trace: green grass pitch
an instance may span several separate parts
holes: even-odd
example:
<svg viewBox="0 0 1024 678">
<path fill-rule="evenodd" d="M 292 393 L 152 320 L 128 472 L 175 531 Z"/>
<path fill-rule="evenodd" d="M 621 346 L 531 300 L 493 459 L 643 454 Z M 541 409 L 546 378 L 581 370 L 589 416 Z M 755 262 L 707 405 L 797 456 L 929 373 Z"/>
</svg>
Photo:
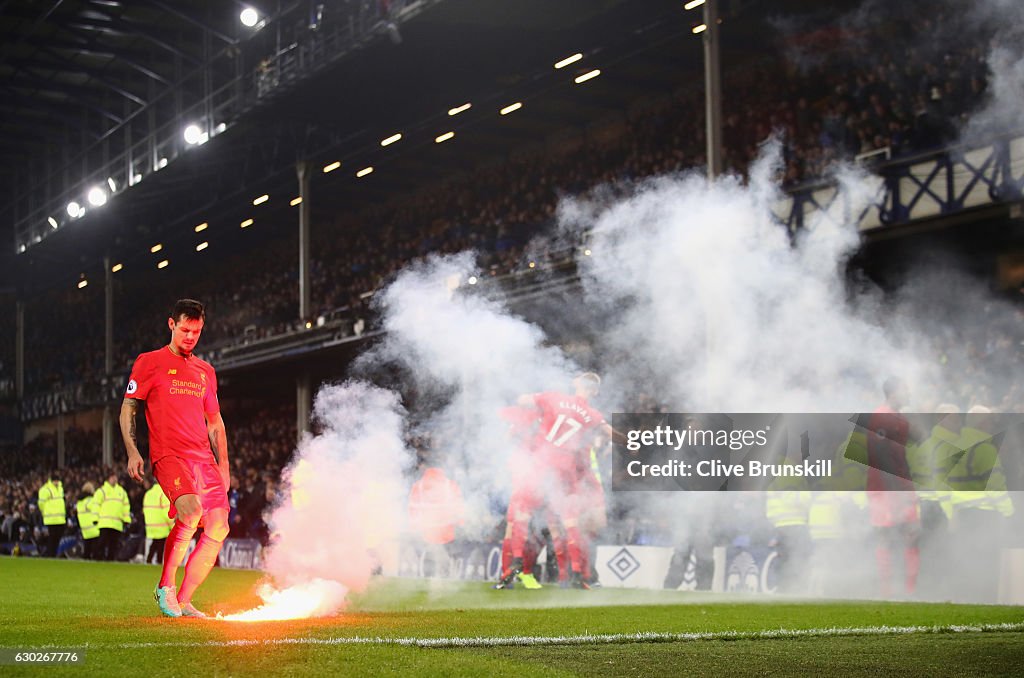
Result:
<svg viewBox="0 0 1024 678">
<path fill-rule="evenodd" d="M 137 675 L 152 676 L 265 675 L 307 675 L 554 676 L 804 675 L 879 676 L 1019 675 L 1024 662 L 1024 607 L 918 603 L 808 601 L 665 591 L 492 591 L 487 584 L 382 579 L 354 599 L 348 610 L 331 618 L 285 622 L 235 623 L 213 620 L 176 620 L 159 617 L 151 595 L 159 571 L 153 566 L 0 558 L 0 647 L 30 650 L 46 647 L 86 647 L 85 665 L 70 667 L 1 666 L 0 675 Z M 234 612 L 254 606 L 258 573 L 216 569 L 195 600 L 206 611 Z M 467 647 L 414 645 L 414 639 L 485 639 Z M 517 635 L 543 638 L 538 644 L 486 646 L 487 639 L 506 639 Z M 892 633 L 892 627 L 928 627 L 909 633 Z M 553 637 L 596 636 L 593 640 L 573 638 L 554 645 Z M 641 640 L 627 636 L 644 632 L 658 634 Z M 993 630 L 969 630 L 986 625 L 1009 625 Z M 673 634 L 710 634 L 688 638 Z"/>
</svg>

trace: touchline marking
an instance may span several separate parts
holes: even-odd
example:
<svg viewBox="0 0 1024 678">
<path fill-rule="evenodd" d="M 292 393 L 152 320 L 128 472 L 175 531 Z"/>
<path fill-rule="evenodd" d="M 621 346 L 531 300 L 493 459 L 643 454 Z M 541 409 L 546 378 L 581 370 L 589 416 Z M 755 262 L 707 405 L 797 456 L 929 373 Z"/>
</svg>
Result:
<svg viewBox="0 0 1024 678">
<path fill-rule="evenodd" d="M 949 634 L 991 632 L 1024 632 L 1024 622 L 1015 623 L 927 626 L 900 626 L 836 627 L 804 629 L 776 629 L 757 631 L 692 632 L 680 633 L 646 632 L 611 634 L 588 634 L 556 636 L 458 637 L 424 638 L 398 637 L 394 638 L 353 636 L 324 638 L 304 637 L 187 642 L 182 641 L 109 644 L 86 644 L 86 648 L 133 649 L 184 647 L 232 647 L 302 645 L 321 646 L 370 645 L 403 646 L 426 648 L 476 648 L 522 646 L 555 646 L 601 644 L 752 640 L 765 640 L 799 638 L 856 636 L 882 636 L 928 634 Z"/>
</svg>

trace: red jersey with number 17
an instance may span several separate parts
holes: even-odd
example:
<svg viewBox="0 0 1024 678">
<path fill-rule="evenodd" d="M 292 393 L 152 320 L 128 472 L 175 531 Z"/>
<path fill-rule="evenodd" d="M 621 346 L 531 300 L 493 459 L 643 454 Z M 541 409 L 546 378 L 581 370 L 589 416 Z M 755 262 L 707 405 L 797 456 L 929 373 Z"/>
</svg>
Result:
<svg viewBox="0 0 1024 678">
<path fill-rule="evenodd" d="M 166 346 L 157 350 L 140 354 L 133 365 L 125 396 L 146 401 L 146 417 L 149 430 L 150 458 L 153 463 L 166 456 L 174 456 L 192 461 L 214 462 L 207 431 L 206 415 L 213 415 L 219 412 L 216 374 L 210 364 L 194 356 L 185 357 L 177 355 Z"/>
<path fill-rule="evenodd" d="M 540 413 L 540 425 L 532 446 L 534 452 L 551 468 L 562 471 L 572 471 L 591 441 L 591 435 L 596 428 L 605 422 L 603 415 L 591 406 L 584 397 L 554 392 L 545 392 L 534 395 L 534 402 Z"/>
</svg>

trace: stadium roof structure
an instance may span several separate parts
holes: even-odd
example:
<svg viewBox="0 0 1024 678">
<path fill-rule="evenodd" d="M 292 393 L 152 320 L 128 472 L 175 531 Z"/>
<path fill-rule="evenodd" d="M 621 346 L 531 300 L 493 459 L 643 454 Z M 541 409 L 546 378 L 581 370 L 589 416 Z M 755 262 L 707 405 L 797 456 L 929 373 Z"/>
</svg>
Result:
<svg viewBox="0 0 1024 678">
<path fill-rule="evenodd" d="M 278 236 L 298 219 L 280 212 L 297 193 L 296 160 L 307 159 L 316 168 L 313 210 L 328 214 L 390 199 L 445 174 L 463 171 L 570 127 L 590 124 L 645 97 L 663 96 L 685 83 L 702 84 L 701 40 L 690 31 L 700 17 L 674 2 L 499 0 L 423 0 L 391 3 L 396 14 L 383 16 L 374 0 L 337 0 L 333 2 L 204 0 L 10 0 L 0 3 L 0 27 L 5 43 L 0 59 L 0 169 L 11 192 L 3 202 L 2 223 L 16 227 L 2 236 L 3 286 L 26 290 L 73 281 L 83 270 L 99 270 L 105 255 L 118 262 L 147 254 L 153 242 L 181 243 L 194 256 L 193 226 L 201 222 L 233 224 L 215 237 L 240 238 L 238 223 L 253 216 L 253 199 L 266 193 Z M 733 0 L 730 29 L 733 52 L 756 50 L 766 39 L 759 31 L 755 0 Z M 82 218 L 68 218 L 53 186 L 76 187 L 91 178 L 110 200 L 102 207 L 89 207 L 81 190 Z M 182 142 L 182 129 L 190 111 L 200 111 L 202 144 Z M 313 62 L 318 55 L 302 46 L 318 42 L 337 52 L 304 70 L 285 70 L 297 58 Z M 96 172 L 114 156 L 128 158 L 119 177 Z M 239 12 L 250 4 L 261 19 L 252 29 L 239 22 Z M 583 58 L 559 70 L 552 64 L 577 53 Z M 328 40 L 346 22 L 349 42 Z M 501 116 L 499 110 L 518 101 L 525 105 L 513 115 Z M 328 176 L 318 170 L 337 160 L 343 169 Z M 601 76 L 578 85 L 575 79 L 596 69 Z M 402 142 L 382 147 L 381 140 L 401 132 Z M 437 137 L 455 131 L 454 143 L 436 144 Z M 363 181 L 355 174 L 368 166 L 377 170 Z M 473 107 L 453 116 L 448 112 L 468 101 Z M 163 140 L 145 140 L 146 132 L 165 132 Z"/>
</svg>

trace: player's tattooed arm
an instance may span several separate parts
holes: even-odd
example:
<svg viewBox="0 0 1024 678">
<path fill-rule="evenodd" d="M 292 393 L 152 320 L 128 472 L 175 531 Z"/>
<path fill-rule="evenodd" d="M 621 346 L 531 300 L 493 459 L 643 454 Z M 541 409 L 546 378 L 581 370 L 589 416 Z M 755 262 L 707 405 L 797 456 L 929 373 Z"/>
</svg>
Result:
<svg viewBox="0 0 1024 678">
<path fill-rule="evenodd" d="M 220 412 L 213 414 L 207 414 L 207 419 L 208 435 L 211 445 L 212 450 L 215 456 L 226 487 L 230 485 L 230 468 L 228 458 L 226 427 Z"/>
<path fill-rule="evenodd" d="M 138 448 L 136 421 L 136 416 L 138 408 L 138 399 L 126 397 L 123 401 L 120 412 L 119 421 L 123 439 L 127 453 L 127 470 L 129 477 L 142 482 L 144 469 L 144 461 Z"/>
</svg>

